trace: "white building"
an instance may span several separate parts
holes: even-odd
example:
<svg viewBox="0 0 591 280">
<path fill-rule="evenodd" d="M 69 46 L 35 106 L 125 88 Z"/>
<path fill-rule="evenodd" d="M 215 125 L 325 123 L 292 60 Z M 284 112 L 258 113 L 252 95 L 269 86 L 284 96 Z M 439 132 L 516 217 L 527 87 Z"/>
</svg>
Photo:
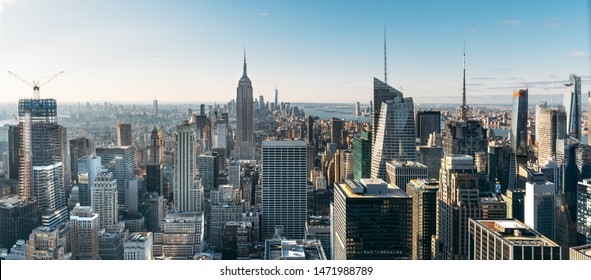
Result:
<svg viewBox="0 0 591 280">
<path fill-rule="evenodd" d="M 388 178 L 387 182 L 395 185 L 406 192 L 406 187 L 409 182 L 414 179 L 428 179 L 428 170 L 427 166 L 419 162 L 405 161 L 392 161 L 386 163 L 387 177 Z"/>
<path fill-rule="evenodd" d="M 284 227 L 285 234 L 288 238 L 297 239 L 303 239 L 305 234 L 307 203 L 306 192 L 307 182 L 306 178 L 307 172 L 307 147 L 305 141 L 298 140 L 294 141 L 288 140 L 262 141 L 262 234 L 263 238 L 273 236 L 276 226 L 280 225 Z"/>
<path fill-rule="evenodd" d="M 152 232 L 132 232 L 129 237 L 124 243 L 124 260 L 153 260 L 152 248 L 153 250 L 153 236 Z"/>
<path fill-rule="evenodd" d="M 204 213 L 188 212 L 177 212 L 175 213 L 169 213 L 165 218 L 163 222 L 163 233 L 154 233 L 154 239 L 153 252 L 154 258 L 165 259 L 192 259 L 195 254 L 202 252 L 203 248 L 204 234 Z"/>
<path fill-rule="evenodd" d="M 77 260 L 99 260 L 99 240 L 100 220 L 98 215 L 91 206 L 81 206 L 77 204 L 70 213 L 70 228 L 69 237 L 72 255 L 72 259 Z"/>
<path fill-rule="evenodd" d="M 524 223 L 543 235 L 551 239 L 554 239 L 554 227 L 555 223 L 554 214 L 554 201 L 556 190 L 555 184 L 546 181 L 544 184 L 526 182 L 526 191 L 524 205 Z"/>
<path fill-rule="evenodd" d="M 95 178 L 94 186 L 92 186 L 91 205 L 95 212 L 99 214 L 100 228 L 103 229 L 112 229 L 118 221 L 118 197 L 117 180 L 113 178 L 112 173 L 102 170 Z"/>
</svg>

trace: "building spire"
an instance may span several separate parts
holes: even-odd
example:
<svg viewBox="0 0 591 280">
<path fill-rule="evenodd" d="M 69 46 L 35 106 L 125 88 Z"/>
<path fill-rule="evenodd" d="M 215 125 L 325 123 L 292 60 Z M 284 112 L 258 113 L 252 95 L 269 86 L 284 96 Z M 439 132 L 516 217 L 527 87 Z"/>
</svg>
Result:
<svg viewBox="0 0 591 280">
<path fill-rule="evenodd" d="M 384 83 L 388 84 L 387 79 L 387 53 L 386 36 L 386 24 L 384 27 Z"/>
<path fill-rule="evenodd" d="M 464 120 L 466 119 L 467 112 L 466 95 L 466 78 L 465 59 L 465 41 L 464 43 L 463 62 L 463 89 L 462 102 L 461 115 L 461 119 Z"/>
<path fill-rule="evenodd" d="M 244 59 L 243 70 L 243 74 L 242 78 L 247 78 L 247 71 L 246 54 L 246 49 L 244 46 Z"/>
</svg>

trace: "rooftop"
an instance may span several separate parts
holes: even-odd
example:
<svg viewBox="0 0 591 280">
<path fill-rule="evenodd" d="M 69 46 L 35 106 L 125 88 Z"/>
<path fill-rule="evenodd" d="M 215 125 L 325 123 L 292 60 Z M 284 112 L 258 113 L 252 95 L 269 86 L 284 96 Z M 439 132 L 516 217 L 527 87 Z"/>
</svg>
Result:
<svg viewBox="0 0 591 280">
<path fill-rule="evenodd" d="M 427 168 L 427 166 L 419 162 L 413 161 L 398 161 L 394 160 L 386 163 L 389 165 L 393 166 L 397 168 L 406 167 L 410 167 Z"/>
<path fill-rule="evenodd" d="M 0 198 L 0 208 L 11 208 L 21 206 L 24 204 L 27 204 L 30 200 L 18 195 L 11 195 L 4 197 Z"/>
<path fill-rule="evenodd" d="M 148 239 L 152 236 L 152 232 L 134 232 L 130 234 L 128 241 L 138 242 L 142 242 Z"/>
<path fill-rule="evenodd" d="M 272 239 L 265 241 L 265 259 L 270 260 L 326 260 L 326 256 L 319 240 L 288 240 Z"/>
<path fill-rule="evenodd" d="M 394 185 L 386 183 L 386 182 L 380 179 L 361 179 L 358 181 L 348 180 L 344 183 L 334 183 L 342 189 L 349 198 L 411 198 L 404 191 Z"/>
<path fill-rule="evenodd" d="M 496 235 L 515 246 L 559 246 L 554 242 L 518 220 L 514 219 L 476 219 L 475 222 L 480 224 L 490 231 L 491 231 Z"/>
</svg>

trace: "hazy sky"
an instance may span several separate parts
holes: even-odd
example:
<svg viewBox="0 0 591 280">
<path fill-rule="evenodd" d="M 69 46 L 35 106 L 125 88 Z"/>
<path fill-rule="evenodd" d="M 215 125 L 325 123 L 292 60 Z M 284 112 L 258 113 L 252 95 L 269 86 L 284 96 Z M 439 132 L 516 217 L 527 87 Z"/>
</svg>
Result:
<svg viewBox="0 0 591 280">
<path fill-rule="evenodd" d="M 242 1 L 28 0 L 0 0 L 0 102 L 17 102 L 19 98 L 32 96 L 32 90 L 5 72 L 12 71 L 25 78 L 38 80 L 63 70 L 67 72 L 41 89 L 41 96 L 56 98 L 58 102 L 101 101 L 150 103 L 154 98 L 162 102 L 228 101 L 236 97 L 236 87 L 242 71 L 243 47 L 247 50 L 248 74 L 252 81 L 255 96 L 264 95 L 266 100 L 272 101 L 274 85 L 279 89 L 280 101 L 303 102 L 367 102 L 372 98 L 373 76 L 383 79 L 383 31 L 387 24 L 388 64 L 388 82 L 419 102 L 460 102 L 463 43 L 467 49 L 468 102 L 478 102 L 478 96 L 500 95 L 500 101 L 509 101 L 513 90 L 523 86 L 522 78 L 530 89 L 530 95 L 551 94 L 553 90 L 560 95 L 568 90 L 560 84 L 573 72 L 583 76 L 583 91 L 591 90 L 589 1 L 341 1 Z"/>
</svg>

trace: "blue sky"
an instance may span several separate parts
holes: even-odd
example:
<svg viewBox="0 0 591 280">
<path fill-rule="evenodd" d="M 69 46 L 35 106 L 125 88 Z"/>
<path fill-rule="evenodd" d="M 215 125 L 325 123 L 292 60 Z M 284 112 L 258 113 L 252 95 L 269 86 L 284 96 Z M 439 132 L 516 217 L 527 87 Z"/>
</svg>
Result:
<svg viewBox="0 0 591 280">
<path fill-rule="evenodd" d="M 226 1 L 0 0 L 0 102 L 16 102 L 18 98 L 31 96 L 33 91 L 5 72 L 10 70 L 28 79 L 39 79 L 63 70 L 67 72 L 41 89 L 41 97 L 52 97 L 64 102 L 102 101 L 148 103 L 155 99 L 165 102 L 228 101 L 235 98 L 237 82 L 241 75 L 243 48 L 247 49 L 248 73 L 253 83 L 254 95 L 271 100 L 276 84 L 282 101 L 303 102 L 367 102 L 372 98 L 373 76 L 383 79 L 383 30 L 387 24 L 388 62 L 388 82 L 419 102 L 459 102 L 461 93 L 462 49 L 465 41 L 467 50 L 468 102 L 475 102 L 492 94 L 509 101 L 513 89 L 523 87 L 522 78 L 530 89 L 530 95 L 560 94 L 567 91 L 560 83 L 566 81 L 570 72 L 583 75 L 583 91 L 591 90 L 589 1 L 283 1 Z"/>
</svg>

